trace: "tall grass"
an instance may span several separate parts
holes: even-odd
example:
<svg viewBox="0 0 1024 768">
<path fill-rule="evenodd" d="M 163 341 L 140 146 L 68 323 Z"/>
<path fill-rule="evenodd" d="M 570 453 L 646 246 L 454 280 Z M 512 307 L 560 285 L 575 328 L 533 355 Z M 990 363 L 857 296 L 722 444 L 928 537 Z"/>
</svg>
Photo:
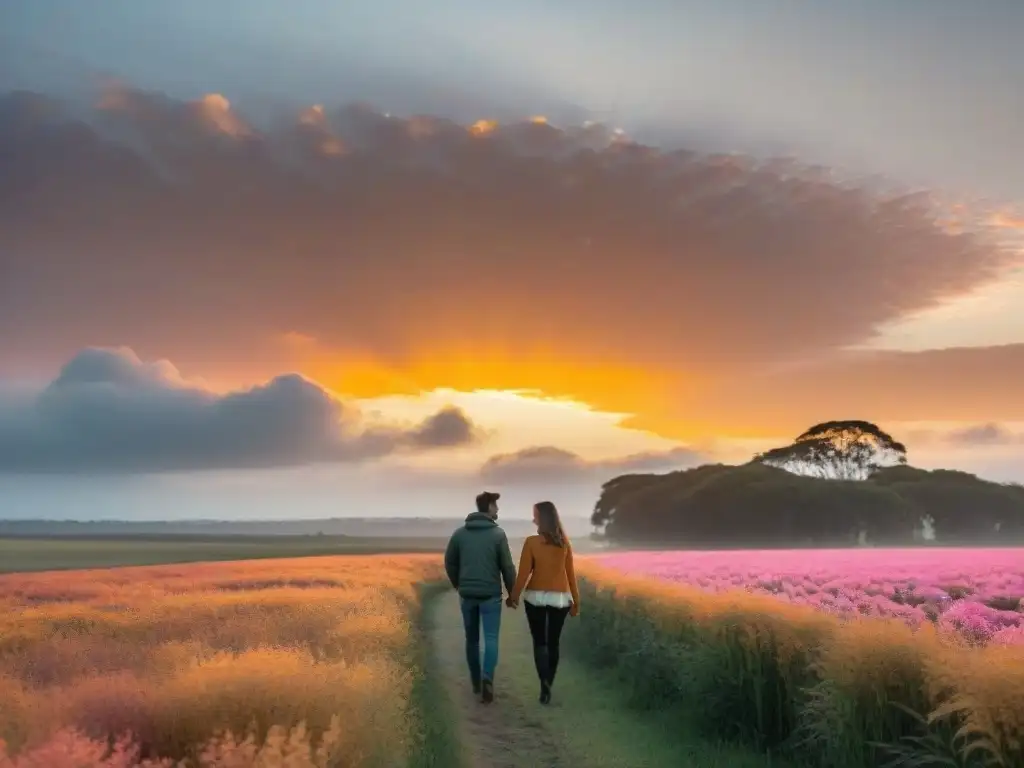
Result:
<svg viewBox="0 0 1024 768">
<path fill-rule="evenodd" d="M 464 753 L 458 741 L 455 726 L 455 716 L 451 702 L 442 682 L 437 675 L 429 672 L 436 662 L 430 657 L 433 651 L 429 636 L 433 624 L 436 601 L 449 590 L 447 583 L 435 582 L 420 586 L 420 609 L 417 616 L 416 628 L 419 634 L 419 640 L 416 644 L 413 663 L 417 672 L 411 695 L 413 707 L 419 718 L 417 737 L 408 761 L 408 768 L 462 768 L 464 761 Z"/>
<path fill-rule="evenodd" d="M 589 564 L 584 569 L 582 625 L 578 650 L 599 663 L 614 664 L 630 684 L 635 705 L 660 710 L 671 708 L 698 724 L 709 738 L 746 742 L 768 752 L 832 768 L 874 768 L 885 765 L 1024 766 L 1024 649 L 1017 647 L 974 648 L 956 644 L 927 625 L 914 630 L 897 620 L 863 619 L 848 621 L 809 608 L 743 592 L 711 594 L 693 588 L 627 576 Z"/>
<path fill-rule="evenodd" d="M 416 584 L 440 576 L 439 558 L 428 556 L 339 557 L 3 576 L 0 584 L 0 768 L 50 768 L 145 765 L 220 766 L 401 766 L 421 747 L 424 726 L 412 699 L 420 665 L 416 625 L 420 608 Z"/>
</svg>

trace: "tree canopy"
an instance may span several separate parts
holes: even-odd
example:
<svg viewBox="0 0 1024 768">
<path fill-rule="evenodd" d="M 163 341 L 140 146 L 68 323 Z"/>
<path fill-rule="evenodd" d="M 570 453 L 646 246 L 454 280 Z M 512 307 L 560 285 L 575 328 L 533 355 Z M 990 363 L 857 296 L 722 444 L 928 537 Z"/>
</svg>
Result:
<svg viewBox="0 0 1024 768">
<path fill-rule="evenodd" d="M 869 422 L 828 422 L 809 429 L 788 446 L 761 454 L 744 465 L 711 464 L 666 474 L 628 474 L 606 481 L 590 520 L 612 540 L 625 543 L 675 542 L 696 545 L 782 546 L 795 545 L 847 545 L 865 541 L 878 544 L 910 544 L 932 534 L 937 543 L 992 543 L 1024 539 L 1024 487 L 988 482 L 966 472 L 946 470 L 927 471 L 906 465 L 906 447 Z"/>
<path fill-rule="evenodd" d="M 790 444 L 756 455 L 754 461 L 789 470 L 794 473 L 829 479 L 862 480 L 883 467 L 905 464 L 907 460 L 907 448 L 873 423 L 859 420 L 825 422 L 813 426 L 800 435 Z"/>
</svg>

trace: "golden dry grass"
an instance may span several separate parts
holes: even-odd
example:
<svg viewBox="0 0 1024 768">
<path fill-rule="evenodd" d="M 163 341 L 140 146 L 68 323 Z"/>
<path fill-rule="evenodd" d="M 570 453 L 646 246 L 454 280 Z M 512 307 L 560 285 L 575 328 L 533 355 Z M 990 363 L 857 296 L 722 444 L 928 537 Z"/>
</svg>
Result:
<svg viewBox="0 0 1024 768">
<path fill-rule="evenodd" d="M 436 555 L 346 556 L 0 576 L 0 741 L 0 768 L 118 768 L 131 765 L 259 766 L 320 767 L 401 764 L 415 728 L 409 701 L 413 678 L 410 656 L 417 583 L 441 577 L 441 565 Z M 128 739 L 111 750 L 108 745 L 122 736 Z"/>
<path fill-rule="evenodd" d="M 971 647 L 926 625 L 914 630 L 897 619 L 866 618 L 849 621 L 810 608 L 740 591 L 716 594 L 642 577 L 632 577 L 585 561 L 579 570 L 593 590 L 584 609 L 595 616 L 588 635 L 595 644 L 605 639 L 624 647 L 636 642 L 638 621 L 654 628 L 649 659 L 673 655 L 692 667 L 678 688 L 682 695 L 701 693 L 703 710 L 711 710 L 717 697 L 734 719 L 753 723 L 762 709 L 775 714 L 789 708 L 793 717 L 764 719 L 763 743 L 799 740 L 828 765 L 872 765 L 885 750 L 870 746 L 871 742 L 898 744 L 917 751 L 927 748 L 913 739 L 921 722 L 908 715 L 903 706 L 922 714 L 935 735 L 945 731 L 964 765 L 1024 766 L 1024 646 Z M 714 688 L 704 691 L 693 680 L 712 680 Z M 645 649 L 633 648 L 642 658 Z"/>
</svg>

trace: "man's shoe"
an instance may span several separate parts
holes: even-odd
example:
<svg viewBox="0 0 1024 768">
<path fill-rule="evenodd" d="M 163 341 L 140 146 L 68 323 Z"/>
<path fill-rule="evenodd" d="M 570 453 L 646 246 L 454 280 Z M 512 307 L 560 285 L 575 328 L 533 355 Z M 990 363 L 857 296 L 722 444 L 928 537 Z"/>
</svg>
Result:
<svg viewBox="0 0 1024 768">
<path fill-rule="evenodd" d="M 549 704 L 551 700 L 551 685 L 546 681 L 541 681 L 541 691 L 539 699 L 541 704 Z"/>
<path fill-rule="evenodd" d="M 482 682 L 482 695 L 481 699 L 483 703 L 488 704 L 492 702 L 494 697 L 493 686 L 493 681 L 484 679 Z"/>
<path fill-rule="evenodd" d="M 472 680 L 472 689 L 474 694 L 478 696 L 481 692 L 481 680 Z"/>
</svg>

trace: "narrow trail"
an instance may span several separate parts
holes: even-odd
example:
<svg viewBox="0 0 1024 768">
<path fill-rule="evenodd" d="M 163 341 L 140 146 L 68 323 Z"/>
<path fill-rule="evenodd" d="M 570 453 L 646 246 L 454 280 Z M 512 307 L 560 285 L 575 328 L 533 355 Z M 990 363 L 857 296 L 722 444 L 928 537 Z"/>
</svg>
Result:
<svg viewBox="0 0 1024 768">
<path fill-rule="evenodd" d="M 431 637 L 439 674 L 457 720 L 456 727 L 458 737 L 465 750 L 465 768 L 544 768 L 564 765 L 557 745 L 546 730 L 537 702 L 524 702 L 516 689 L 507 684 L 509 674 L 522 674 L 520 669 L 510 670 L 506 660 L 517 646 L 529 640 L 522 626 L 517 632 L 515 624 L 526 624 L 520 612 L 505 611 L 502 618 L 501 651 L 495 684 L 495 701 L 489 705 L 482 704 L 471 688 L 465 658 L 462 622 L 457 595 L 453 592 L 440 597 L 432 618 Z"/>
<path fill-rule="evenodd" d="M 447 697 L 456 737 L 462 747 L 464 768 L 785 768 L 783 764 L 737 746 L 710 743 L 693 733 L 689 725 L 671 714 L 641 713 L 627 707 L 612 675 L 594 670 L 564 647 L 552 703 L 545 707 L 537 701 L 539 688 L 533 664 L 531 643 L 523 610 L 503 610 L 499 662 L 496 674 L 494 703 L 484 706 L 472 692 L 464 655 L 464 638 L 457 594 L 449 592 L 433 599 L 428 615 L 434 674 Z M 566 635 L 583 629 L 577 619 L 568 619 Z"/>
</svg>

